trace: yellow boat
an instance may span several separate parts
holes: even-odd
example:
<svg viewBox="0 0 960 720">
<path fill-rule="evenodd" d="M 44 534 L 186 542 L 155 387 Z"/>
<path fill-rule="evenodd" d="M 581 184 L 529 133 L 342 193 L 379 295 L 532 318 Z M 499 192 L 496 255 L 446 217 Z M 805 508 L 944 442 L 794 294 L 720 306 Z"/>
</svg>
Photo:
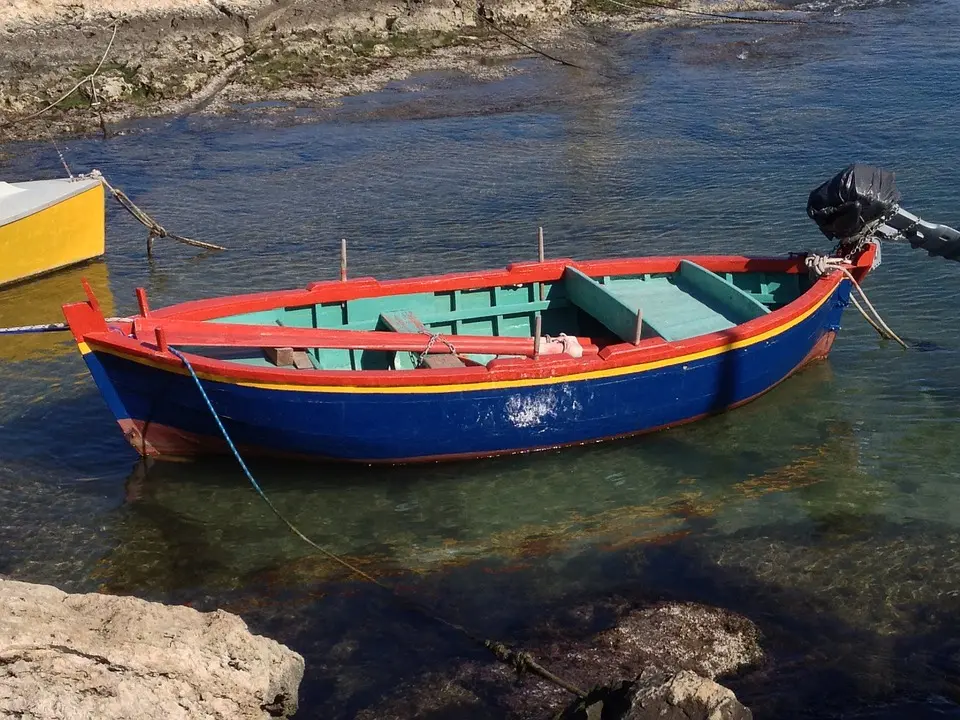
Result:
<svg viewBox="0 0 960 720">
<path fill-rule="evenodd" d="M 104 188 L 98 179 L 69 179 L 65 178 L 16 183 L 0 182 L 0 287 L 102 256 L 105 249 Z"/>
</svg>

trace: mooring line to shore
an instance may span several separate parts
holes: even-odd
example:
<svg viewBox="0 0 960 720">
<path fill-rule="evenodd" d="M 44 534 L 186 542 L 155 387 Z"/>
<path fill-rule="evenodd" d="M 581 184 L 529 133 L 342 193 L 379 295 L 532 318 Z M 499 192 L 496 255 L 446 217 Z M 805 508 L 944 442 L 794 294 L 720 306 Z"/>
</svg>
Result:
<svg viewBox="0 0 960 720">
<path fill-rule="evenodd" d="M 540 665 L 529 653 L 515 650 L 503 643 L 479 637 L 459 624 L 441 617 L 421 603 L 411 598 L 400 595 L 397 591 L 347 560 L 318 544 L 297 528 L 272 502 L 253 475 L 222 422 L 198 376 L 188 359 L 174 347 L 168 346 L 169 351 L 180 360 L 194 382 L 205 404 L 230 450 L 250 484 L 273 513 L 290 531 L 312 548 L 357 576 L 373 584 L 390 594 L 393 599 L 422 615 L 460 633 L 475 643 L 487 649 L 500 661 L 512 667 L 519 674 L 529 672 L 583 699 L 588 694 L 572 683 L 561 678 Z"/>
<path fill-rule="evenodd" d="M 490 26 L 494 30 L 519 46 L 529 50 L 545 58 L 562 65 L 586 71 L 591 71 L 586 67 L 578 64 L 550 54 L 514 36 L 501 28 L 495 23 L 480 12 L 474 8 L 473 14 L 478 18 Z"/>
<path fill-rule="evenodd" d="M 0 124 L 0 128 L 5 129 L 36 118 L 57 106 L 65 100 L 87 82 L 91 83 L 92 93 L 91 107 L 96 108 L 99 114 L 99 102 L 96 98 L 95 78 L 100 71 L 111 49 L 122 21 L 118 20 L 113 23 L 113 32 L 109 42 L 99 62 L 93 71 L 81 79 L 69 90 L 60 97 L 43 108 L 28 115 L 10 120 Z M 101 125 L 105 131 L 102 115 L 100 113 Z"/>
<path fill-rule="evenodd" d="M 129 213 L 149 231 L 147 246 L 147 256 L 152 257 L 154 240 L 160 238 L 168 238 L 186 245 L 208 250 L 223 251 L 227 249 L 222 246 L 197 240 L 169 232 L 153 218 L 138 206 L 122 191 L 112 186 L 97 168 L 88 173 L 79 175 L 80 179 L 97 179 Z"/>
<path fill-rule="evenodd" d="M 5 130 L 34 119 L 57 107 L 85 84 L 90 83 L 90 108 L 96 111 L 104 138 L 109 136 L 97 91 L 96 78 L 103 66 L 112 48 L 120 26 L 125 21 L 121 18 L 113 21 L 111 37 L 95 69 L 83 77 L 57 99 L 38 110 L 23 116 L 0 122 L 0 130 Z M 633 4 L 619 0 L 603 0 L 613 5 L 636 12 L 644 12 L 645 8 L 651 8 L 728 22 L 764 24 L 809 25 L 810 21 L 797 19 L 753 18 L 677 7 L 654 0 L 634 0 Z M 546 59 L 564 66 L 591 72 L 598 71 L 546 51 L 514 35 L 501 27 L 477 8 L 471 8 L 471 13 L 483 23 L 514 44 Z M 182 100 L 177 106 L 182 113 L 207 102 L 218 93 L 236 72 L 244 68 L 247 58 L 243 58 L 220 72 L 199 95 Z"/>
</svg>

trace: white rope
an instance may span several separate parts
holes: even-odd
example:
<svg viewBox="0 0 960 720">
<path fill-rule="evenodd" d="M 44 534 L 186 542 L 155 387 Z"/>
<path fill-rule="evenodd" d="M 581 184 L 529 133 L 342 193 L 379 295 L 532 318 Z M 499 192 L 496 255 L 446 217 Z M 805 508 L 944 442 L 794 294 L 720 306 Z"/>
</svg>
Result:
<svg viewBox="0 0 960 720">
<path fill-rule="evenodd" d="M 5 335 L 12 335 L 31 334 L 49 332 L 59 332 L 69 330 L 69 326 L 65 323 L 48 323 L 41 324 L 7 327 L 0 327 L 0 336 Z M 109 324 L 132 321 L 134 318 L 126 317 L 112 317 L 104 320 Z"/>
<path fill-rule="evenodd" d="M 873 315 L 872 319 L 853 294 L 850 298 L 856 308 L 881 337 L 893 339 L 905 349 L 909 346 L 890 328 L 877 311 L 856 279 L 848 270 L 849 261 L 843 258 L 810 254 L 805 259 L 805 263 L 812 275 L 819 278 L 837 270 L 843 273 L 851 282 L 854 289 L 858 292 Z"/>
</svg>

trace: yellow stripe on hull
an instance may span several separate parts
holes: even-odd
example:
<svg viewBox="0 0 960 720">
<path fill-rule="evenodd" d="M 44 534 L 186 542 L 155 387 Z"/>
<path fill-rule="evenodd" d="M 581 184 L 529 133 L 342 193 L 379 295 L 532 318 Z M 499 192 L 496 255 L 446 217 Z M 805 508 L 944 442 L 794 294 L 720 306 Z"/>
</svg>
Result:
<svg viewBox="0 0 960 720">
<path fill-rule="evenodd" d="M 0 227 L 0 286 L 16 282 L 102 256 L 105 249 L 104 188 L 98 183 L 91 188 Z"/>
</svg>

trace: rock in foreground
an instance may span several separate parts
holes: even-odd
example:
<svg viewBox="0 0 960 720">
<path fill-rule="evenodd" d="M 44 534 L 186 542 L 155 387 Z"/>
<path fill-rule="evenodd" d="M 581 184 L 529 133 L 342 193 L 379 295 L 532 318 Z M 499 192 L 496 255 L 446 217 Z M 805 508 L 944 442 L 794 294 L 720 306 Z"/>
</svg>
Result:
<svg viewBox="0 0 960 720">
<path fill-rule="evenodd" d="M 273 640 L 252 634 L 240 617 L 221 611 L 202 613 L 183 606 L 167 606 L 134 598 L 92 594 L 71 595 L 52 587 L 0 579 L 0 717 L 28 717 L 36 720 L 76 718 L 164 720 L 205 718 L 239 720 L 290 716 L 297 710 L 297 691 L 304 672 L 304 658 Z"/>
<path fill-rule="evenodd" d="M 681 671 L 672 675 L 659 672 L 644 673 L 634 681 L 625 681 L 612 688 L 602 688 L 590 693 L 588 697 L 572 706 L 560 716 L 560 720 L 752 720 L 752 712 L 739 702 L 732 691 L 708 679 L 689 671 Z"/>
</svg>

